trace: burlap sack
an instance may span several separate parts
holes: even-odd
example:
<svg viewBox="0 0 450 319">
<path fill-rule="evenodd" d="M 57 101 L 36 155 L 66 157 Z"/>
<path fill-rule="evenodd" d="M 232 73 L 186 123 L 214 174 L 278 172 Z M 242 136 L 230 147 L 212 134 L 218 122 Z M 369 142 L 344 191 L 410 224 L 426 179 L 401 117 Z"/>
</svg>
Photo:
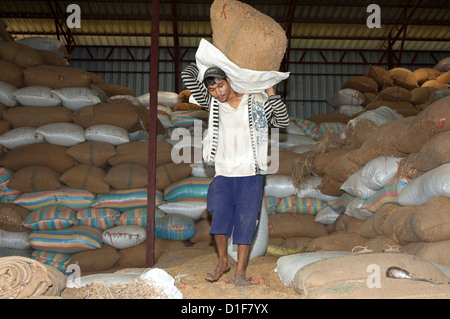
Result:
<svg viewBox="0 0 450 319">
<path fill-rule="evenodd" d="M 381 106 L 386 106 L 395 110 L 398 112 L 397 110 L 404 109 L 410 109 L 414 110 L 415 108 L 413 104 L 409 102 L 401 101 L 376 100 L 372 102 L 365 106 L 365 110 L 367 111 L 369 110 L 373 110 Z"/>
<path fill-rule="evenodd" d="M 72 111 L 64 107 L 58 106 L 45 106 L 41 107 L 27 106 L 20 106 L 16 107 L 10 108 L 3 112 L 3 118 L 9 122 L 13 128 L 22 127 L 38 127 L 42 126 L 46 124 L 55 123 L 66 123 L 71 122 L 71 117 Z"/>
<path fill-rule="evenodd" d="M 146 267 L 146 257 L 147 253 L 146 248 L 147 247 L 146 243 L 142 243 L 142 244 L 132 247 L 119 250 L 118 253 L 120 257 L 117 263 L 119 267 L 124 268 L 137 268 Z M 164 254 L 170 251 L 176 251 L 181 250 L 187 246 L 184 243 L 180 241 L 167 240 L 155 238 L 154 245 L 154 259 L 155 263 L 159 261 L 160 257 Z"/>
<path fill-rule="evenodd" d="M 355 76 L 348 79 L 341 88 L 342 89 L 349 88 L 354 89 L 362 93 L 377 93 L 378 91 L 378 83 L 373 79 L 367 76 Z"/>
<path fill-rule="evenodd" d="M 5 133 L 11 129 L 11 123 L 8 121 L 4 120 L 0 120 L 0 135 Z"/>
<path fill-rule="evenodd" d="M 61 174 L 55 170 L 51 168 L 43 166 L 29 166 L 16 171 L 8 183 L 8 187 L 18 190 L 24 193 L 37 192 L 37 191 L 54 190 L 62 186 L 62 183 L 58 180 Z"/>
<path fill-rule="evenodd" d="M 108 160 L 113 157 L 117 155 L 117 152 L 115 146 L 109 143 L 98 141 L 85 141 L 87 142 L 80 143 L 71 147 L 67 150 L 67 154 L 74 158 L 79 163 L 94 165 L 101 168 L 105 168 L 108 164 Z"/>
<path fill-rule="evenodd" d="M 437 134 L 427 142 L 423 145 L 419 152 L 414 154 L 414 156 L 410 156 L 406 158 L 406 162 L 411 164 L 411 167 L 423 172 L 431 170 L 445 163 L 450 163 L 450 131 L 448 131 Z"/>
<path fill-rule="evenodd" d="M 39 54 L 42 60 L 44 65 L 48 65 L 62 67 L 69 67 L 70 63 L 65 59 L 58 55 L 50 51 L 44 50 L 36 50 Z"/>
<path fill-rule="evenodd" d="M 156 189 L 163 191 L 165 188 L 173 183 L 185 178 L 189 177 L 192 171 L 190 164 L 184 163 L 168 163 L 156 167 Z"/>
<path fill-rule="evenodd" d="M 70 156 L 66 154 L 67 148 L 62 146 L 50 144 L 30 144 L 17 147 L 5 154 L 5 155 L 0 161 L 0 166 L 7 168 L 14 171 L 17 171 L 25 167 L 36 165 L 37 166 L 45 166 L 53 169 L 60 173 L 62 173 L 76 165 L 76 161 Z"/>
<path fill-rule="evenodd" d="M 363 237 L 355 233 L 335 233 L 326 236 L 322 236 L 318 238 L 314 238 L 308 245 L 308 252 L 323 251 L 351 251 L 354 247 L 363 245 L 366 239 Z"/>
<path fill-rule="evenodd" d="M 430 98 L 431 94 L 438 90 L 437 88 L 433 87 L 420 87 L 412 90 L 411 91 L 411 103 L 417 105 L 421 104 L 425 102 Z"/>
<path fill-rule="evenodd" d="M 179 99 L 180 103 L 184 103 L 189 102 L 189 99 L 191 95 L 191 92 L 187 89 L 185 89 L 180 92 L 178 96 L 178 101 Z"/>
<path fill-rule="evenodd" d="M 421 87 L 434 87 L 440 90 L 441 89 L 445 89 L 449 87 L 446 84 L 438 82 L 437 80 L 430 80 L 423 83 Z"/>
<path fill-rule="evenodd" d="M 356 149 L 343 154 L 338 157 L 330 163 L 324 167 L 324 174 L 329 176 L 335 180 L 339 182 L 344 182 L 355 172 L 362 167 L 351 160 L 352 153 L 358 152 L 358 150 Z"/>
<path fill-rule="evenodd" d="M 139 122 L 139 116 L 132 106 L 124 104 L 102 103 L 98 103 L 100 104 L 84 107 L 72 114 L 72 121 L 86 129 L 91 126 L 99 124 L 105 124 L 117 126 L 125 129 L 129 131 Z"/>
<path fill-rule="evenodd" d="M 147 168 L 141 165 L 133 163 L 124 163 L 116 165 L 110 168 L 103 180 L 114 188 L 119 189 L 128 189 L 146 187 L 148 183 L 148 175 Z"/>
<path fill-rule="evenodd" d="M 446 97 L 438 100 L 433 103 L 412 119 L 412 121 L 401 131 L 397 140 L 397 150 L 404 153 L 413 153 L 418 152 L 423 145 L 436 134 L 446 131 L 450 129 L 450 121 L 447 120 L 450 118 L 450 97 Z"/>
<path fill-rule="evenodd" d="M 27 229 L 23 226 L 23 222 L 26 217 L 30 214 L 29 210 L 19 205 L 12 203 L 0 203 L 0 229 L 11 232 L 22 232 Z"/>
<path fill-rule="evenodd" d="M 374 253 L 370 254 L 350 255 L 325 259 L 307 265 L 302 267 L 296 272 L 292 285 L 299 294 L 308 295 L 316 288 L 321 286 L 345 281 L 349 285 L 353 282 L 361 281 L 367 286 L 369 281 L 374 274 L 373 265 L 380 270 L 381 280 L 381 286 L 377 288 L 372 288 L 375 290 L 382 288 L 386 278 L 386 272 L 388 268 L 394 265 L 408 271 L 412 276 L 429 280 L 441 284 L 448 284 L 448 278 L 440 269 L 431 263 L 416 256 L 400 253 Z M 406 279 L 397 279 L 402 283 L 410 281 Z M 360 296 L 361 298 L 371 296 Z M 435 287 L 440 285 L 434 285 Z"/>
<path fill-rule="evenodd" d="M 203 109 L 200 105 L 187 102 L 180 102 L 174 106 L 172 110 L 175 111 L 188 111 L 197 110 L 201 110 Z"/>
<path fill-rule="evenodd" d="M 440 75 L 440 71 L 433 68 L 420 68 L 415 70 L 414 69 L 413 73 L 419 85 L 421 85 L 425 82 L 429 80 L 434 80 Z"/>
<path fill-rule="evenodd" d="M 448 84 L 446 85 L 450 84 L 450 71 L 446 71 L 448 72 L 445 72 L 440 75 L 436 78 L 436 81 L 443 84 Z"/>
<path fill-rule="evenodd" d="M 281 175 L 291 175 L 297 164 L 298 159 L 300 158 L 300 154 L 287 150 L 281 150 L 281 148 L 278 152 L 278 158 L 275 153 L 270 153 L 270 157 L 268 159 L 269 163 L 268 164 L 268 174 Z"/>
<path fill-rule="evenodd" d="M 417 80 L 413 72 L 408 69 L 399 67 L 398 67 L 390 70 L 389 69 L 389 74 L 390 74 L 394 82 L 394 84 L 407 89 L 410 90 L 419 87 Z"/>
<path fill-rule="evenodd" d="M 88 87 L 91 83 L 91 78 L 88 72 L 78 68 L 68 67 L 62 67 L 46 65 L 38 65 L 40 66 L 28 67 L 23 71 L 24 79 L 24 86 L 31 86 L 36 85 L 50 87 L 54 89 L 58 89 L 68 87 Z"/>
<path fill-rule="evenodd" d="M 336 232 L 357 233 L 364 223 L 366 221 L 351 216 L 346 214 L 340 214 L 333 224 L 333 227 L 332 232 Z M 328 231 L 331 231 L 331 227 L 328 227 Z"/>
<path fill-rule="evenodd" d="M 213 36 L 213 45 L 228 57 L 233 62 L 237 65 L 242 68 L 259 71 L 278 71 L 284 56 L 287 45 L 287 38 L 283 29 L 275 20 L 244 3 L 234 0 L 216 0 L 212 3 L 210 11 L 211 25 Z"/>
<path fill-rule="evenodd" d="M 21 68 L 24 68 L 41 65 L 43 62 L 38 52 L 30 47 L 20 43 L 16 42 L 0 42 L 0 58 L 6 60 L 15 64 Z"/>
<path fill-rule="evenodd" d="M 9 61 L 2 59 L 0 59 L 0 81 L 1 81 L 9 83 L 18 88 L 21 88 L 23 85 L 23 74 L 21 68 L 17 65 Z"/>
<path fill-rule="evenodd" d="M 395 111 L 404 117 L 410 117 L 417 116 L 421 111 L 422 110 L 415 108 L 417 109 L 411 108 L 400 108 Z"/>
<path fill-rule="evenodd" d="M 410 206 L 404 206 L 406 207 L 399 206 L 399 208 L 395 210 L 395 212 L 387 216 L 381 227 L 383 235 L 391 239 L 398 244 L 403 245 L 407 243 L 407 241 L 405 241 L 401 238 L 401 234 L 405 227 L 405 223 L 414 209 L 414 207 Z"/>
<path fill-rule="evenodd" d="M 99 82 L 95 85 L 99 88 L 109 97 L 117 95 L 127 95 L 136 96 L 133 90 L 127 87 L 119 85 L 106 83 L 103 81 L 104 82 Z"/>
<path fill-rule="evenodd" d="M 147 167 L 148 165 L 148 141 L 137 141 L 119 145 L 116 147 L 117 155 L 108 160 L 109 164 L 113 166 L 123 163 L 135 163 Z M 172 162 L 171 153 L 173 145 L 164 140 L 158 140 L 156 146 L 156 167 L 161 165 Z"/>
<path fill-rule="evenodd" d="M 268 215 L 269 223 L 269 237 L 280 237 L 284 238 L 297 237 L 303 237 L 316 238 L 322 236 L 327 235 L 326 225 L 322 224 L 315 221 L 315 216 L 311 215 L 301 214 L 292 215 L 286 214 L 278 214 L 274 215 Z"/>
<path fill-rule="evenodd" d="M 80 268 L 81 272 L 93 272 L 106 270 L 113 267 L 118 260 L 119 260 L 120 256 L 115 248 L 109 245 L 103 244 L 100 249 L 89 250 L 80 252 L 73 254 L 67 264 L 77 264 Z"/>
<path fill-rule="evenodd" d="M 322 123 L 331 122 L 347 123 L 352 117 L 348 115 L 344 114 L 318 114 L 320 115 L 315 115 L 309 118 L 308 120 L 312 121 L 318 125 Z"/>
<path fill-rule="evenodd" d="M 321 176 L 325 174 L 324 172 L 325 168 L 338 158 L 348 153 L 353 150 L 353 146 L 349 145 L 331 151 L 320 153 L 317 154 L 314 159 L 312 165 L 313 171 L 317 174 Z"/>
<path fill-rule="evenodd" d="M 393 84 L 393 80 L 390 75 L 388 71 L 380 67 L 371 65 L 371 67 L 370 65 L 368 71 L 365 75 L 371 78 L 377 82 L 379 89 L 382 89 L 386 87 L 394 85 Z"/>
<path fill-rule="evenodd" d="M 373 216 L 369 217 L 370 218 L 364 221 L 364 222 L 358 230 L 357 233 L 362 236 L 368 238 L 375 238 L 379 236 L 384 236 L 384 233 L 382 229 L 383 225 L 386 220 L 391 214 L 395 213 L 399 206 L 392 204 L 387 204 L 380 207 Z"/>
<path fill-rule="evenodd" d="M 343 185 L 343 183 L 336 180 L 327 175 L 322 176 L 322 181 L 321 183 L 317 188 L 322 194 L 332 196 L 336 196 L 336 197 L 341 195 L 345 192 L 339 188 Z"/>
<path fill-rule="evenodd" d="M 204 241 L 208 241 L 212 240 L 212 236 L 209 233 L 211 226 L 211 221 L 207 219 L 203 219 L 195 223 L 196 231 L 195 236 L 192 238 L 188 241 L 194 244 L 197 243 Z"/>
<path fill-rule="evenodd" d="M 404 88 L 397 86 L 391 86 L 393 87 L 388 87 L 384 89 L 380 92 L 378 94 L 378 99 L 381 101 L 397 101 L 410 102 L 411 100 L 411 95 L 410 91 Z"/>
<path fill-rule="evenodd" d="M 428 261 L 443 265 L 450 266 L 450 240 L 442 240 L 444 241 L 430 242 L 414 242 L 404 245 L 400 249 L 406 253 L 413 254 Z"/>
<path fill-rule="evenodd" d="M 106 171 L 94 165 L 84 164 L 79 164 L 74 167 L 64 172 L 60 177 L 60 181 L 72 188 L 81 189 L 87 190 L 95 194 L 102 194 L 110 192 L 110 185 L 103 180 L 106 175 Z"/>
<path fill-rule="evenodd" d="M 363 166 L 373 159 L 380 156 L 402 157 L 406 154 L 398 150 L 398 137 L 402 131 L 413 121 L 414 117 L 409 117 L 388 122 L 377 127 L 366 139 L 357 152 L 353 152 L 349 155 L 349 159 L 362 166 Z"/>
</svg>

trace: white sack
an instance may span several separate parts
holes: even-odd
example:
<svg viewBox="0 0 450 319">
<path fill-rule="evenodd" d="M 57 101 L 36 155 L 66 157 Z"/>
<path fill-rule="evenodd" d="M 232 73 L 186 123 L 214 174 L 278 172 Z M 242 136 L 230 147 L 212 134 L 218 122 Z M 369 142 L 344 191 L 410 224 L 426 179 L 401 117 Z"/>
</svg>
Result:
<svg viewBox="0 0 450 319">
<path fill-rule="evenodd" d="M 104 124 L 99 124 L 91 126 L 85 130 L 85 139 L 87 140 L 107 142 L 116 146 L 122 144 L 130 142 L 130 137 L 129 132 L 125 129 L 117 126 Z"/>
<path fill-rule="evenodd" d="M 157 100 L 158 104 L 161 104 L 166 106 L 172 108 L 177 104 L 179 103 L 179 101 L 178 94 L 174 92 L 160 91 L 158 91 L 158 96 Z M 149 107 L 150 103 L 150 93 L 146 93 L 142 95 L 135 98 L 140 102 L 140 104 L 146 107 Z"/>
<path fill-rule="evenodd" d="M 340 189 L 349 194 L 355 197 L 366 200 L 372 196 L 376 193 L 376 190 L 374 190 L 368 187 L 362 183 L 362 169 L 359 169 L 359 170 L 355 172 L 341 185 Z"/>
<path fill-rule="evenodd" d="M 102 234 L 102 239 L 103 243 L 107 244 L 117 249 L 123 249 L 131 247 L 136 246 L 142 243 L 146 240 L 146 231 L 145 227 L 132 225 L 127 225 L 125 226 L 116 226 L 112 228 L 105 230 Z"/>
<path fill-rule="evenodd" d="M 30 248 L 30 246 L 28 240 L 29 233 L 28 231 L 20 232 L 13 232 L 7 231 L 0 229 L 0 246 L 1 248 L 22 249 L 26 249 Z"/>
<path fill-rule="evenodd" d="M 296 192 L 297 197 L 302 198 L 314 198 L 318 199 L 322 201 L 328 202 L 337 200 L 339 197 L 327 195 L 323 194 L 317 187 L 321 184 L 322 180 L 322 178 L 318 176 L 311 176 L 307 178 L 306 178 L 300 188 Z"/>
<path fill-rule="evenodd" d="M 14 95 L 13 94 L 17 89 L 18 88 L 9 83 L 0 81 L 0 103 L 8 107 L 13 107 L 17 105 L 18 103 Z"/>
<path fill-rule="evenodd" d="M 398 170 L 401 159 L 402 158 L 381 156 L 374 159 L 369 162 L 362 168 L 361 173 L 361 183 L 365 186 L 371 189 L 376 191 L 386 186 L 389 182 L 396 174 Z"/>
<path fill-rule="evenodd" d="M 302 145 L 313 145 L 314 147 L 318 144 L 315 140 L 308 136 L 304 135 L 279 133 L 279 134 L 271 136 L 270 143 L 271 147 L 277 147 L 281 149 L 288 149 L 295 146 Z M 278 140 L 275 139 L 275 136 L 278 136 Z"/>
<path fill-rule="evenodd" d="M 35 132 L 43 136 L 44 136 L 46 142 L 50 144 L 58 145 L 68 147 L 70 147 L 85 141 L 85 130 L 81 126 L 74 123 L 50 123 L 39 127 Z"/>
<path fill-rule="evenodd" d="M 166 202 L 158 206 L 160 210 L 167 214 L 174 214 L 187 216 L 195 221 L 199 221 L 202 217 L 202 213 L 206 210 L 207 206 L 206 201 L 199 201 L 181 200 L 183 201 L 170 202 Z"/>
<path fill-rule="evenodd" d="M 293 183 L 292 177 L 287 175 L 267 175 L 264 190 L 264 196 L 270 196 L 279 198 L 283 198 L 295 194 L 297 190 Z"/>
<path fill-rule="evenodd" d="M 344 88 L 346 89 L 342 89 L 337 92 L 331 97 L 327 99 L 328 103 L 335 108 L 336 108 L 342 105 L 361 105 L 363 104 L 365 100 L 364 95 L 360 92 L 354 89 L 348 88 Z"/>
<path fill-rule="evenodd" d="M 198 80 L 202 82 L 204 73 L 209 67 L 215 66 L 221 68 L 226 73 L 228 78 L 230 78 L 233 90 L 239 93 L 260 93 L 286 79 L 289 77 L 289 72 L 265 71 L 258 71 L 241 68 L 227 58 L 225 54 L 224 54 L 212 44 L 205 39 L 201 39 L 199 46 L 196 53 L 196 64 L 199 70 Z"/>
<path fill-rule="evenodd" d="M 70 87 L 54 90 L 52 90 L 52 93 L 59 97 L 63 106 L 69 109 L 74 112 L 86 106 L 95 105 L 100 103 L 101 101 L 100 97 L 92 90 L 88 88 L 84 87 Z"/>
<path fill-rule="evenodd" d="M 326 225 L 329 225 L 334 223 L 340 215 L 340 214 L 334 211 L 331 207 L 327 206 L 325 207 L 319 211 L 317 213 L 315 217 L 315 221 Z"/>
<path fill-rule="evenodd" d="M 366 209 L 361 208 L 366 200 L 359 198 L 354 198 L 348 205 L 344 214 L 362 220 L 366 220 L 373 216 L 373 213 L 369 211 Z"/>
<path fill-rule="evenodd" d="M 29 106 L 57 106 L 61 104 L 60 98 L 52 93 L 52 88 L 44 86 L 28 86 L 16 90 L 13 94 L 16 99 L 16 101 L 22 105 Z"/>
<path fill-rule="evenodd" d="M 31 144 L 43 143 L 45 140 L 44 136 L 36 132 L 36 128 L 32 127 L 19 127 L 10 130 L 1 135 L 0 136 L 0 144 L 11 150 L 19 146 Z"/>
</svg>

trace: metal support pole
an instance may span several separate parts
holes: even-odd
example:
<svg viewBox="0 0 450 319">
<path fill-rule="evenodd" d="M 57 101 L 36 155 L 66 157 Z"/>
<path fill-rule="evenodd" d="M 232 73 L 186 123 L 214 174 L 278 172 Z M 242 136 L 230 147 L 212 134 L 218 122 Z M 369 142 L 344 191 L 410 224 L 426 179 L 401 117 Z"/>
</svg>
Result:
<svg viewBox="0 0 450 319">
<path fill-rule="evenodd" d="M 147 236 L 146 243 L 146 267 L 149 268 L 154 265 L 155 237 L 155 200 L 156 178 L 156 126 L 157 108 L 158 90 L 159 36 L 159 0 L 152 0 L 151 41 L 150 74 L 150 92 L 149 115 L 148 134 L 149 132 L 148 167 L 148 183 L 147 206 L 147 225 L 146 232 Z"/>
</svg>

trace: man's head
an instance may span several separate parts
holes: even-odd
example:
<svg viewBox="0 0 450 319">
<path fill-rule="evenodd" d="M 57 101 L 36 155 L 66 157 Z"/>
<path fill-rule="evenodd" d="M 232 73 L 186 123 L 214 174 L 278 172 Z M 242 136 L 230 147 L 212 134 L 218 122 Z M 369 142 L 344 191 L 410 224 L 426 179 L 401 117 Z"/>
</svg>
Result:
<svg viewBox="0 0 450 319">
<path fill-rule="evenodd" d="M 212 96 L 218 100 L 223 103 L 227 101 L 232 90 L 232 89 L 229 83 L 229 79 L 226 74 L 223 70 L 217 67 L 210 67 L 205 71 L 204 75 L 204 79 L 203 81 L 208 91 Z"/>
</svg>

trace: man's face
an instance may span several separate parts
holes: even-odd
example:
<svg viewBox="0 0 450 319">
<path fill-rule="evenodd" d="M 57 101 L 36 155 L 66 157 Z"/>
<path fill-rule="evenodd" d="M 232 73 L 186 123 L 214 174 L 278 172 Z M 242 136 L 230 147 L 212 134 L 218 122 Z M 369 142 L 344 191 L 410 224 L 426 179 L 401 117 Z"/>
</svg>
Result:
<svg viewBox="0 0 450 319">
<path fill-rule="evenodd" d="M 220 102 L 225 103 L 228 99 L 230 95 L 231 90 L 231 86 L 229 84 L 229 80 L 219 79 L 216 78 L 214 84 L 212 85 L 208 85 L 207 87 L 209 94 Z"/>
</svg>

